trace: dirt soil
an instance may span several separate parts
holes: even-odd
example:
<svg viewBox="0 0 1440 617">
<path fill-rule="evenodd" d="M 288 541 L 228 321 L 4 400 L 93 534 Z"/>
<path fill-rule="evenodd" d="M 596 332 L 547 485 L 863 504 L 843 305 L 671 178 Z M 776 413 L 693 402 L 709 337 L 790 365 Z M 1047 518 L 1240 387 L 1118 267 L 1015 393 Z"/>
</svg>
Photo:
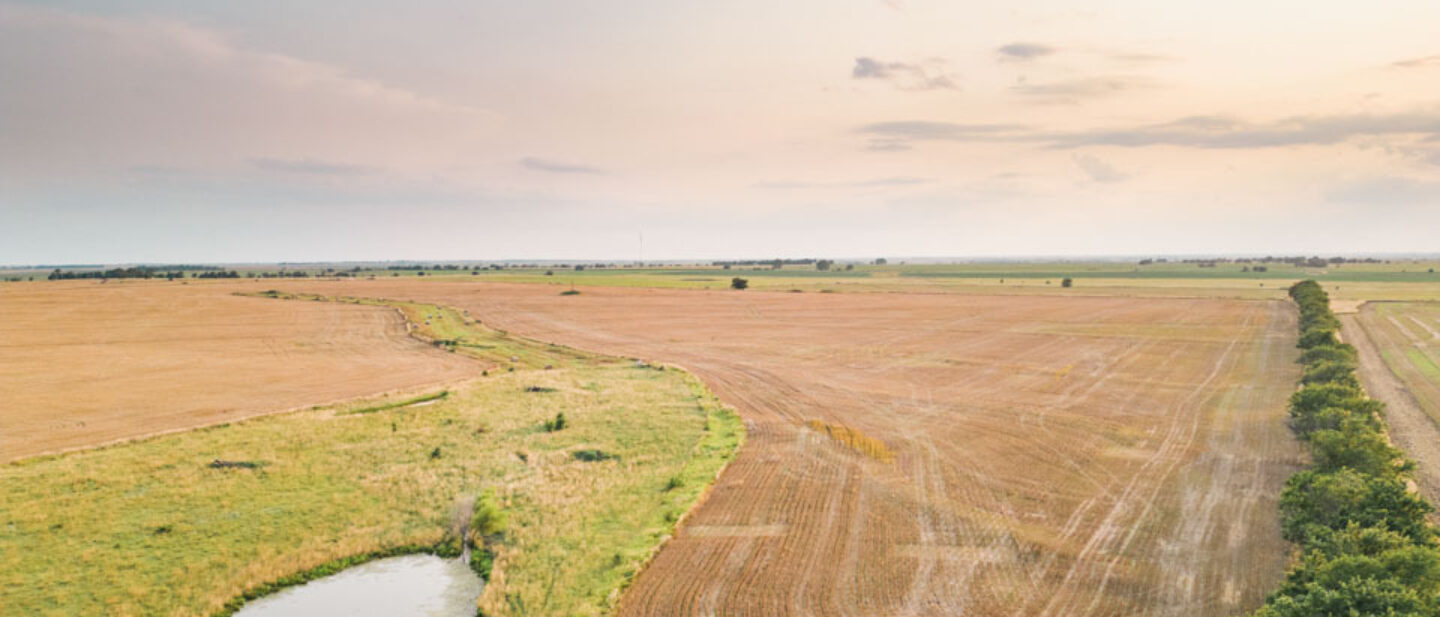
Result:
<svg viewBox="0 0 1440 617">
<path fill-rule="evenodd" d="M 707 499 L 627 591 L 620 605 L 624 615 L 1232 615 L 1257 606 L 1282 578 L 1288 548 L 1279 536 L 1275 503 L 1284 481 L 1305 459 L 1285 424 L 1284 406 L 1297 378 L 1294 309 L 1285 303 L 1235 300 L 792 293 L 585 288 L 580 295 L 560 296 L 561 286 L 383 281 L 286 282 L 285 290 L 412 299 L 464 307 L 487 324 L 537 339 L 686 367 L 746 418 L 749 440 Z"/>
<path fill-rule="evenodd" d="M 234 420 L 249 416 L 453 380 L 478 372 L 481 367 L 465 359 L 432 348 L 406 335 L 403 317 L 392 309 L 317 302 L 295 302 L 232 296 L 238 285 L 143 281 L 74 281 L 0 285 L 0 462 L 39 454 Z"/>
</svg>

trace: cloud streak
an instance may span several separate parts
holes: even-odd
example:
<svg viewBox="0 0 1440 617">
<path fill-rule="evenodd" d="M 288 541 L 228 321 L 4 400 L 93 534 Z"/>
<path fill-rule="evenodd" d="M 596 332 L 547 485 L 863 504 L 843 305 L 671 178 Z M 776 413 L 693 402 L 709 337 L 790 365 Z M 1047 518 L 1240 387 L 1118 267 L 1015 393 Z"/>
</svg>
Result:
<svg viewBox="0 0 1440 617">
<path fill-rule="evenodd" d="M 561 174 L 602 175 L 608 173 L 598 168 L 534 157 L 527 157 L 520 160 L 522 166 L 533 171 Z"/>
<path fill-rule="evenodd" d="M 1043 44 L 1020 42 L 1016 42 L 1000 46 L 996 51 L 1002 60 L 1009 61 L 1019 61 L 1023 62 L 1033 60 L 1054 54 L 1057 50 L 1053 47 Z"/>
<path fill-rule="evenodd" d="M 348 176 L 371 175 L 378 173 L 379 169 L 375 167 L 361 165 L 327 162 L 306 157 L 302 159 L 255 158 L 250 161 L 255 167 L 264 171 L 300 174 L 333 175 Z"/>
<path fill-rule="evenodd" d="M 898 89 L 918 91 L 944 89 L 957 90 L 958 85 L 953 77 L 945 73 L 943 61 L 932 61 L 924 63 L 887 62 L 868 57 L 857 57 L 851 71 L 851 79 L 886 81 Z"/>
<path fill-rule="evenodd" d="M 1429 56 L 1393 62 L 1392 66 L 1400 68 L 1440 68 L 1440 55 Z"/>
<path fill-rule="evenodd" d="M 1351 139 L 1379 137 L 1416 137 L 1428 140 L 1440 139 L 1440 109 L 1383 114 L 1340 114 L 1324 116 L 1297 116 L 1266 123 L 1253 123 L 1226 116 L 1192 116 L 1164 123 L 1078 131 L 1053 131 L 1012 124 L 967 124 L 926 121 L 879 122 L 860 126 L 858 132 L 873 139 L 904 145 L 919 141 L 994 142 L 1032 143 L 1054 148 L 1067 149 L 1094 146 L 1136 147 L 1165 146 L 1206 149 L 1240 149 L 1334 145 Z"/>
<path fill-rule="evenodd" d="M 1073 160 L 1080 169 L 1093 180 L 1100 183 L 1118 183 L 1128 179 L 1129 175 L 1120 171 L 1108 163 L 1094 156 L 1086 154 L 1077 154 L 1073 156 Z"/>
<path fill-rule="evenodd" d="M 1037 84 L 1025 83 L 1014 86 L 1010 89 L 1014 94 L 1031 99 L 1035 102 L 1048 103 L 1075 103 L 1085 99 L 1105 98 L 1139 90 L 1149 90 L 1159 88 L 1158 83 L 1148 78 L 1133 76 L 1099 76 L 1063 81 Z"/>
<path fill-rule="evenodd" d="M 845 188 L 872 188 L 910 186 L 926 184 L 934 181 L 930 178 L 903 176 L 896 176 L 853 181 L 824 182 L 778 181 L 762 182 L 752 185 L 756 188 L 789 190 L 794 189 L 822 189 Z"/>
</svg>

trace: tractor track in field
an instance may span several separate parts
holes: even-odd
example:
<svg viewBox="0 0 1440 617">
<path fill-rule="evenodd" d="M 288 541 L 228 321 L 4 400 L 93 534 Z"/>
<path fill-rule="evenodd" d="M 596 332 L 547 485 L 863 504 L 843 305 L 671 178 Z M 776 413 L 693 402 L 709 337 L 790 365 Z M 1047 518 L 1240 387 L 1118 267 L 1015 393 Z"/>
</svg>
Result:
<svg viewBox="0 0 1440 617">
<path fill-rule="evenodd" d="M 1048 298 L 882 294 L 801 294 L 588 288 L 578 296 L 560 297 L 554 286 L 359 281 L 343 284 L 346 295 L 409 298 L 464 308 L 484 323 L 539 340 L 677 365 L 694 373 L 746 419 L 746 445 L 718 480 L 707 499 L 627 590 L 620 603 L 621 615 L 1230 615 L 1256 607 L 1283 575 L 1286 551 L 1273 515 L 1280 486 L 1304 459 L 1284 422 L 1284 405 L 1296 379 L 1293 308 L 1278 302 L 1080 297 Z M 894 459 L 874 458 L 806 425 L 813 419 L 883 443 Z M 327 283 L 287 283 L 297 291 L 321 291 Z"/>
</svg>

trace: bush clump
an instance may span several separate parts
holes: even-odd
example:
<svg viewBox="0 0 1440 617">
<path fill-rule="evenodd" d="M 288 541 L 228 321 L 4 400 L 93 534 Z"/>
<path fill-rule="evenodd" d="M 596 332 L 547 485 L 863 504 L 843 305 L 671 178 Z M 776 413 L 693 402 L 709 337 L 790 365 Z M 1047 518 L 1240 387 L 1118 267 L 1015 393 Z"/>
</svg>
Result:
<svg viewBox="0 0 1440 617">
<path fill-rule="evenodd" d="M 559 412 L 553 419 L 547 419 L 543 424 L 543 429 L 547 432 L 554 432 L 562 430 L 567 427 L 567 421 L 563 412 Z"/>
</svg>

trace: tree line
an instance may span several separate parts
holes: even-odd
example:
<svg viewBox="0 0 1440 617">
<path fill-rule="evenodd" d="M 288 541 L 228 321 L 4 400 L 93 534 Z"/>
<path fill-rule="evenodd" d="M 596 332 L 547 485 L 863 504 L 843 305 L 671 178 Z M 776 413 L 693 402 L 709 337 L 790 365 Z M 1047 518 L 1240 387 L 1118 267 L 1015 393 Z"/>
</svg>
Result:
<svg viewBox="0 0 1440 617">
<path fill-rule="evenodd" d="M 1356 376 L 1357 349 L 1337 339 L 1340 323 L 1331 310 L 1327 293 L 1312 279 L 1293 285 L 1288 292 L 1299 308 L 1301 385 L 1289 401 L 1290 425 L 1312 453 L 1313 467 L 1291 476 L 1282 492 L 1279 505 L 1283 537 L 1297 545 L 1298 555 L 1282 584 L 1251 617 L 1433 616 L 1440 613 L 1440 547 L 1425 518 L 1434 508 L 1406 486 L 1415 466 L 1385 437 L 1384 404 L 1365 395 Z"/>
</svg>

